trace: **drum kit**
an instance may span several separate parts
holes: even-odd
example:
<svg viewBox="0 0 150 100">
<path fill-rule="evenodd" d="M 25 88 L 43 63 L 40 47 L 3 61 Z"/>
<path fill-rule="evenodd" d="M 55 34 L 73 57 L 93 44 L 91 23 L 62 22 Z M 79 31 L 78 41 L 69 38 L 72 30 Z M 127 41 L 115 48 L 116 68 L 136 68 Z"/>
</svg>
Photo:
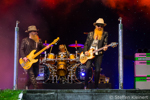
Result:
<svg viewBox="0 0 150 100">
<path fill-rule="evenodd" d="M 44 55 L 45 56 L 40 56 L 40 61 L 39 59 L 40 64 L 39 69 L 39 76 L 40 74 L 43 78 L 43 83 L 63 83 L 61 84 L 70 83 L 80 83 L 84 82 L 85 78 L 85 65 L 80 63 L 79 58 L 79 53 L 77 53 L 77 48 L 77 47 L 81 47 L 81 48 L 85 45 L 81 44 L 70 44 L 69 47 L 73 47 L 76 48 L 76 50 L 75 54 L 71 54 L 67 55 L 66 53 L 61 53 L 63 52 L 58 53 L 58 55 L 56 55 L 53 53 L 49 53 L 47 54 L 45 50 Z M 93 71 L 92 67 L 90 72 L 89 79 L 89 83 L 90 81 L 92 82 L 93 75 Z"/>
</svg>

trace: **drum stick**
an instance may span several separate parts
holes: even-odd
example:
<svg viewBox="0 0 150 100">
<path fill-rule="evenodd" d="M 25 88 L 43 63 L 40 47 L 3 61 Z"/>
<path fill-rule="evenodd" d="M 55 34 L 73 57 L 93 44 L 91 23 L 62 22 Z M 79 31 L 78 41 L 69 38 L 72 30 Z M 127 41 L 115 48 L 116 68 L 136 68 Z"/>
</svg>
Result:
<svg viewBox="0 0 150 100">
<path fill-rule="evenodd" d="M 50 53 L 51 53 L 53 46 L 51 46 Z"/>
<path fill-rule="evenodd" d="M 65 44 L 65 48 L 68 55 L 69 57 L 69 54 L 66 46 Z"/>
</svg>

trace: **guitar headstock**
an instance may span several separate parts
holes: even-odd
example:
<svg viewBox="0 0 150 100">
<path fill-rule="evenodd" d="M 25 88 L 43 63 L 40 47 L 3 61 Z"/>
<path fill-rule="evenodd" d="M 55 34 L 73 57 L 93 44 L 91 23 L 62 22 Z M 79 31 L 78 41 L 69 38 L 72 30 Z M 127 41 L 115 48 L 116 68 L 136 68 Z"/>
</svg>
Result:
<svg viewBox="0 0 150 100">
<path fill-rule="evenodd" d="M 58 36 L 51 44 L 54 44 L 58 42 L 59 38 Z"/>
<path fill-rule="evenodd" d="M 109 45 L 114 48 L 115 47 L 119 44 L 117 42 L 113 42 Z"/>
</svg>

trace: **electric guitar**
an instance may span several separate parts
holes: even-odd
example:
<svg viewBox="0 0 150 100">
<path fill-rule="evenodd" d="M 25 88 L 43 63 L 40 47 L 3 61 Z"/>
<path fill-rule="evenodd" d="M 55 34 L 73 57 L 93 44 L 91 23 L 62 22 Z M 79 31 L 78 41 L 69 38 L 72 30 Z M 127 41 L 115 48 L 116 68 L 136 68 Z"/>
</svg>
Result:
<svg viewBox="0 0 150 100">
<path fill-rule="evenodd" d="M 39 51 L 35 54 L 33 54 L 37 51 L 36 50 L 32 50 L 26 57 L 28 58 L 28 60 L 26 63 L 21 57 L 19 60 L 20 65 L 26 70 L 29 70 L 27 69 L 31 68 L 32 64 L 37 62 L 39 60 L 37 59 L 33 59 L 35 58 L 40 54 L 48 48 L 46 47 L 43 48 L 43 49 Z M 58 39 L 56 39 L 51 43 L 47 46 L 50 46 L 56 43 L 59 39 L 59 37 L 56 38 Z"/>
<path fill-rule="evenodd" d="M 81 52 L 80 57 L 80 61 L 82 64 L 87 63 L 85 62 L 89 59 L 92 59 L 96 56 L 92 55 L 96 52 L 100 51 L 104 49 L 104 47 L 100 48 L 96 50 L 95 51 L 92 47 L 92 49 L 88 50 L 89 54 L 88 56 L 84 54 L 82 53 L 84 52 Z M 106 46 L 107 47 L 111 47 L 109 46 L 114 47 L 115 47 L 119 44 L 115 42 L 112 42 L 112 43 Z"/>
</svg>

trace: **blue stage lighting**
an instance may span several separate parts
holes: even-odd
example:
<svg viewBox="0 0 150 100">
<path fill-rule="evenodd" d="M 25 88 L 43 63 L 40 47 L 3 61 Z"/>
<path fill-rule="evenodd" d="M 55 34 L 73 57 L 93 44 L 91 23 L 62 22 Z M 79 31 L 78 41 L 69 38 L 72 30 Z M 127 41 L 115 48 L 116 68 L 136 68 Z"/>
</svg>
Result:
<svg viewBox="0 0 150 100">
<path fill-rule="evenodd" d="M 85 72 L 81 72 L 81 76 L 85 76 Z"/>
<path fill-rule="evenodd" d="M 44 76 L 44 73 L 41 73 L 37 76 Z"/>
</svg>

